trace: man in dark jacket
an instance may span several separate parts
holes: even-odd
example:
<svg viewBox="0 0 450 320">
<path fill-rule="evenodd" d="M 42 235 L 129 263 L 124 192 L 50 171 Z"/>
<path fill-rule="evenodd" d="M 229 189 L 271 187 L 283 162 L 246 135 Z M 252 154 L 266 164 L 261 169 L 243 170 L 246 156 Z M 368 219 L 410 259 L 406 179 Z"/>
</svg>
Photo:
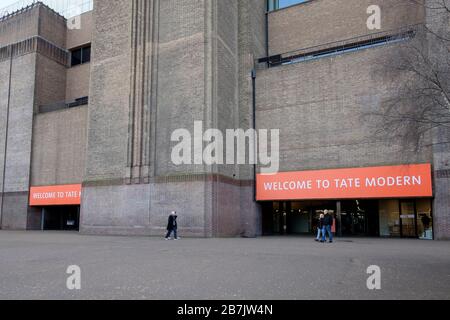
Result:
<svg viewBox="0 0 450 320">
<path fill-rule="evenodd" d="M 329 237 L 329 242 L 332 243 L 333 241 L 332 229 L 333 223 L 333 217 L 329 214 L 328 210 L 325 210 L 324 212 L 325 218 L 324 216 L 322 235 L 322 241 L 320 242 L 326 242 L 326 233 L 328 233 Z"/>
<path fill-rule="evenodd" d="M 177 236 L 177 214 L 174 210 L 170 215 L 168 219 L 167 231 L 166 240 L 170 240 L 172 232 L 174 233 L 174 240 L 178 240 L 179 239 Z"/>
</svg>

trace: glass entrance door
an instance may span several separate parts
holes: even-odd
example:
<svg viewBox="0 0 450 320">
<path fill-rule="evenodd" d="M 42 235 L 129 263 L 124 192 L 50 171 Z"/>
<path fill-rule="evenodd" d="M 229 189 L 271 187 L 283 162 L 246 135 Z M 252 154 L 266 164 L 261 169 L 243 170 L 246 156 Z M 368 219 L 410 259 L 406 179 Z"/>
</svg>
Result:
<svg viewBox="0 0 450 320">
<path fill-rule="evenodd" d="M 266 235 L 308 235 L 312 233 L 317 234 L 317 226 L 320 214 L 324 212 L 325 208 L 336 219 L 336 201 L 303 201 L 295 202 L 277 201 L 263 204 L 263 233 Z"/>
<path fill-rule="evenodd" d="M 379 236 L 378 230 L 379 212 L 378 201 L 366 200 L 346 200 L 341 202 L 340 225 L 340 234 L 344 236 Z"/>
<path fill-rule="evenodd" d="M 400 222 L 401 236 L 407 238 L 409 237 L 414 238 L 418 237 L 417 231 L 416 216 L 415 201 L 400 201 Z"/>
</svg>

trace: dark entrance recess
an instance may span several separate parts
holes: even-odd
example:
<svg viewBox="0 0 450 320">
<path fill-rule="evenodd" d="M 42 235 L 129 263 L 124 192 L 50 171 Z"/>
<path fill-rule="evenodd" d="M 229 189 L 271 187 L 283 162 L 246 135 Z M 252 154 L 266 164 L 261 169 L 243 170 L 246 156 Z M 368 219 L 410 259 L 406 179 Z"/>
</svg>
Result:
<svg viewBox="0 0 450 320">
<path fill-rule="evenodd" d="M 263 234 L 268 235 L 305 235 L 317 233 L 317 221 L 320 214 L 327 210 L 335 217 L 336 215 L 336 201 L 303 201 L 299 202 L 268 202 L 263 204 Z"/>
<path fill-rule="evenodd" d="M 378 201 L 372 201 L 368 200 L 362 201 L 358 200 L 344 201 L 297 201 L 267 202 L 263 203 L 263 235 L 316 235 L 319 217 L 326 209 L 335 219 L 335 225 L 336 235 L 341 236 L 371 236 L 375 237 L 379 236 L 379 208 Z"/>
<path fill-rule="evenodd" d="M 51 207 L 46 207 L 42 208 L 42 230 L 63 231 L 79 231 L 80 206 L 53 206 Z"/>
<path fill-rule="evenodd" d="M 341 201 L 341 221 L 340 223 L 342 236 L 370 236 L 375 237 L 379 236 L 379 208 L 378 201 L 360 200 L 354 200 L 350 201 Z"/>
</svg>

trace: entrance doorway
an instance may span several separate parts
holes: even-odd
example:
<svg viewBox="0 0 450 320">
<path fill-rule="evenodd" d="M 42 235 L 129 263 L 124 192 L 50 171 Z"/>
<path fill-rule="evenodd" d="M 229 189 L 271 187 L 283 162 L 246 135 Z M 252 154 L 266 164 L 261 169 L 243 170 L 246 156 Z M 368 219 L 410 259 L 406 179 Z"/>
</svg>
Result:
<svg viewBox="0 0 450 320">
<path fill-rule="evenodd" d="M 416 216 L 415 201 L 400 201 L 400 232 L 402 237 L 411 238 L 416 238 L 418 237 L 416 220 Z"/>
<path fill-rule="evenodd" d="M 380 236 L 393 237 L 414 238 L 418 238 L 426 240 L 433 240 L 433 221 L 432 204 L 430 199 L 411 199 L 395 200 L 392 199 L 388 200 L 379 200 L 380 232 Z"/>
<path fill-rule="evenodd" d="M 387 199 L 365 200 L 319 201 L 294 201 L 266 202 L 262 203 L 263 209 L 263 235 L 316 235 L 320 214 L 327 210 L 335 219 L 333 231 L 337 236 L 350 237 L 386 237 L 417 238 L 428 240 L 433 240 L 433 219 L 431 199 Z"/>
<path fill-rule="evenodd" d="M 341 201 L 340 220 L 340 235 L 345 236 L 370 236 L 374 237 L 379 236 L 379 208 L 378 201 L 360 200 L 353 200 L 349 201 Z"/>
<path fill-rule="evenodd" d="M 50 207 L 42 207 L 42 219 L 41 226 L 42 230 L 63 231 L 79 231 L 80 206 L 52 206 Z"/>
<path fill-rule="evenodd" d="M 335 216 L 336 212 L 336 201 L 304 201 L 296 202 L 292 201 L 290 202 L 275 202 L 265 203 L 263 206 L 263 233 L 266 235 L 303 235 L 316 234 L 317 232 L 318 221 L 320 214 L 327 210 L 328 210 L 331 215 Z"/>
</svg>

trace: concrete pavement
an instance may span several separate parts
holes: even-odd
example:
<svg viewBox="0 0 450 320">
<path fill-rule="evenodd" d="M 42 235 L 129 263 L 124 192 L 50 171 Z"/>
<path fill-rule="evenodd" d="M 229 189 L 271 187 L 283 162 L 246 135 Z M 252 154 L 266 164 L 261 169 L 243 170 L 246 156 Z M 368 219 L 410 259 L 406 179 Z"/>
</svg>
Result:
<svg viewBox="0 0 450 320">
<path fill-rule="evenodd" d="M 134 237 L 108 237 L 86 236 L 75 233 L 43 232 L 16 232 L 0 231 L 0 299 L 270 299 L 450 299 L 450 242 L 391 239 L 339 239 L 333 244 L 320 244 L 307 237 L 267 237 L 255 239 L 183 239 L 179 241 L 166 241 L 156 238 Z M 69 291 L 66 286 L 68 276 L 66 272 L 68 265 L 78 265 L 81 269 L 81 290 Z M 381 290 L 371 291 L 367 289 L 367 268 L 370 264 L 381 267 Z"/>
</svg>

